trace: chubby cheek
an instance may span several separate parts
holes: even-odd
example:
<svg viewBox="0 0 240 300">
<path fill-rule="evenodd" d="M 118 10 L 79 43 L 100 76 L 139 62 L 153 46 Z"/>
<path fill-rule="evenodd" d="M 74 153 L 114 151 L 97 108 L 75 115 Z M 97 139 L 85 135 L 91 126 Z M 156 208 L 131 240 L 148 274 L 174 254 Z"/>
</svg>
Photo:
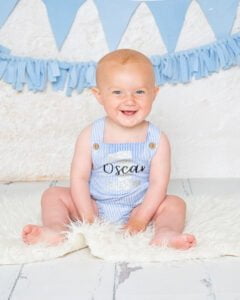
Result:
<svg viewBox="0 0 240 300">
<path fill-rule="evenodd" d="M 104 105 L 105 112 L 109 115 L 115 114 L 120 112 L 119 108 L 117 106 L 111 105 L 106 105 L 105 107 Z"/>
<path fill-rule="evenodd" d="M 152 103 L 149 103 L 143 106 L 142 107 L 142 112 L 145 114 L 149 114 L 151 111 L 152 107 Z"/>
</svg>

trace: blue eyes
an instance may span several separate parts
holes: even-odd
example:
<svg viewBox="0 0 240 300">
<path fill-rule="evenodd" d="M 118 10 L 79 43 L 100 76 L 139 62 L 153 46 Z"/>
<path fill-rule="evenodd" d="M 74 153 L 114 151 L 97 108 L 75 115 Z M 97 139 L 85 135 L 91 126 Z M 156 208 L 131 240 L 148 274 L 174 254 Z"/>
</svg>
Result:
<svg viewBox="0 0 240 300">
<path fill-rule="evenodd" d="M 113 93 L 111 94 L 124 96 L 128 93 L 127 92 L 119 90 L 115 90 L 111 92 Z M 137 90 L 133 92 L 133 94 L 138 95 L 143 95 L 147 93 L 143 90 Z"/>
<path fill-rule="evenodd" d="M 112 93 L 118 95 L 122 94 L 121 93 L 121 91 L 115 90 L 117 91 L 113 91 Z"/>
<path fill-rule="evenodd" d="M 145 94 L 145 91 L 141 90 L 137 90 L 136 93 L 137 94 Z"/>
</svg>

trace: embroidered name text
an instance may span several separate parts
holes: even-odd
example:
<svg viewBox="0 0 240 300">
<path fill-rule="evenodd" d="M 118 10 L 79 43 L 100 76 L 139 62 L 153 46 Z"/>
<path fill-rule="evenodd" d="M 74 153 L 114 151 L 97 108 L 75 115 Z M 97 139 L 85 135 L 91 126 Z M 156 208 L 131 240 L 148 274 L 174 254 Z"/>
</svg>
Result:
<svg viewBox="0 0 240 300">
<path fill-rule="evenodd" d="M 104 172 L 108 174 L 111 174 L 115 172 L 115 175 L 121 175 L 137 173 L 143 172 L 145 168 L 145 166 L 141 165 L 133 165 L 129 166 L 125 165 L 115 165 L 111 163 L 106 163 L 108 164 L 104 164 L 103 167 Z"/>
</svg>

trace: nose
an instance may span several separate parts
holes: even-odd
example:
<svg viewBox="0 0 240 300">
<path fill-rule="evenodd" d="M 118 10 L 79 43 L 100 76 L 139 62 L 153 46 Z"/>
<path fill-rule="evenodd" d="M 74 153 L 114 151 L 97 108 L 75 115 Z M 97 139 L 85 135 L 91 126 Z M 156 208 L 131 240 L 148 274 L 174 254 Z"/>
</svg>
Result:
<svg viewBox="0 0 240 300">
<path fill-rule="evenodd" d="M 135 98 L 133 94 L 134 93 L 129 92 L 127 94 L 126 92 L 125 99 L 125 103 L 129 105 L 134 105 L 135 103 Z"/>
</svg>

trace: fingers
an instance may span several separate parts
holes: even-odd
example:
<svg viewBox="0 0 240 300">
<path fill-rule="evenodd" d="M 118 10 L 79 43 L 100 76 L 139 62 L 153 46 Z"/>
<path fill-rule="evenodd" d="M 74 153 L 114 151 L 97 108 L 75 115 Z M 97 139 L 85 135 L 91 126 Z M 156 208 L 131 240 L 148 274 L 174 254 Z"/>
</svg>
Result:
<svg viewBox="0 0 240 300">
<path fill-rule="evenodd" d="M 146 227 L 146 225 L 138 222 L 129 221 L 131 222 L 126 223 L 123 227 L 123 229 L 131 234 L 134 234 L 144 231 Z"/>
</svg>

